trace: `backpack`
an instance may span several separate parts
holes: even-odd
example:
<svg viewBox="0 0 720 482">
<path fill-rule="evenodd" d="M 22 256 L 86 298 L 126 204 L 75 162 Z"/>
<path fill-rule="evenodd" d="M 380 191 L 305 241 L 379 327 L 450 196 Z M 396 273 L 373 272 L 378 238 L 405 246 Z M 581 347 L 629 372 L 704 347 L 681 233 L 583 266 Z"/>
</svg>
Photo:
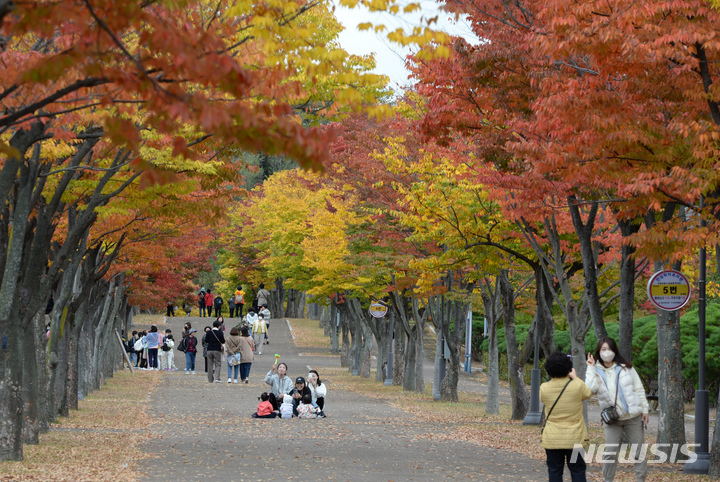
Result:
<svg viewBox="0 0 720 482">
<path fill-rule="evenodd" d="M 184 352 L 186 352 L 188 348 L 188 337 L 184 337 L 181 341 L 177 347 L 178 350 Z"/>
<path fill-rule="evenodd" d="M 170 351 L 171 348 L 168 345 L 166 340 L 164 340 L 163 345 L 161 347 L 162 351 L 166 351 L 164 352 Z"/>
<path fill-rule="evenodd" d="M 236 294 L 235 297 L 235 303 L 238 304 L 244 304 L 244 296 L 240 294 Z"/>
</svg>

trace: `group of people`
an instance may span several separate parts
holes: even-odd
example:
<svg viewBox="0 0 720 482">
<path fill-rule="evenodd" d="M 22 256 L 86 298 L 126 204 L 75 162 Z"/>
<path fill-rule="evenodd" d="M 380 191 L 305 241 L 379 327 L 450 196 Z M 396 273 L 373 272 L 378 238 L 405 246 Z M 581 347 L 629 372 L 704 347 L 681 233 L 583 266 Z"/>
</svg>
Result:
<svg viewBox="0 0 720 482">
<path fill-rule="evenodd" d="M 325 399 L 327 395 L 327 387 L 320 379 L 317 370 L 310 370 L 307 380 L 301 376 L 296 378 L 294 385 L 292 380 L 287 374 L 287 364 L 283 362 L 279 363 L 275 362 L 265 377 L 265 383 L 270 386 L 270 391 L 262 393 L 259 399 L 260 401 L 256 412 L 252 414 L 252 418 L 289 418 L 296 417 L 305 419 L 324 418 Z"/>
<path fill-rule="evenodd" d="M 542 446 L 545 450 L 550 482 L 562 482 L 564 466 L 567 462 L 573 482 L 586 481 L 586 465 L 583 455 L 573 457 L 573 452 L 588 442 L 588 434 L 583 414 L 583 402 L 596 393 L 600 407 L 613 415 L 606 415 L 603 421 L 605 436 L 605 448 L 603 456 L 603 480 L 609 482 L 614 481 L 621 438 L 625 435 L 631 449 L 637 481 L 645 481 L 647 473 L 647 458 L 639 456 L 644 440 L 644 434 L 649 418 L 649 406 L 641 380 L 635 369 L 620 353 L 614 339 L 605 337 L 599 341 L 594 354 L 588 353 L 585 381 L 578 379 L 570 357 L 558 352 L 547 359 L 544 367 L 551 379 L 540 386 L 540 398 L 546 408 L 546 421 L 542 434 Z"/>
<path fill-rule="evenodd" d="M 150 331 L 133 331 L 131 337 L 127 342 L 125 348 L 129 358 L 131 365 L 140 369 L 157 370 L 177 370 L 174 361 L 174 356 L 173 349 L 175 346 L 174 338 L 170 329 L 165 330 L 164 335 L 159 332 L 157 326 L 152 325 Z"/>
<path fill-rule="evenodd" d="M 221 294 L 213 294 L 211 290 L 203 287 L 197 295 L 199 312 L 200 317 L 217 317 L 221 316 L 225 302 Z M 237 286 L 235 292 L 229 295 L 227 301 L 229 312 L 229 318 L 242 318 L 245 304 L 245 292 L 241 286 Z M 260 312 L 263 308 L 267 309 L 270 304 L 271 294 L 265 287 L 263 283 L 261 283 L 255 297 L 252 307 L 253 311 Z"/>
</svg>

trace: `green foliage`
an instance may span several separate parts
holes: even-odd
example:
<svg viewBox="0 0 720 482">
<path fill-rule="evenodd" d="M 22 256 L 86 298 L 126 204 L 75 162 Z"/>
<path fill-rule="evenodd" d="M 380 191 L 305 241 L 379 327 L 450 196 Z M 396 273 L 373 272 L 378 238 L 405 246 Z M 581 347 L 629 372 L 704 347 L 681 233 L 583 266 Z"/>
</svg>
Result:
<svg viewBox="0 0 720 482">
<path fill-rule="evenodd" d="M 657 329 L 657 322 L 655 314 L 635 319 L 633 330 L 633 365 L 643 380 L 646 382 L 658 379 Z M 683 359 L 683 375 L 688 382 L 696 386 L 698 382 L 698 329 L 699 317 L 697 308 L 686 312 L 681 318 L 681 336 Z M 709 303 L 706 312 L 706 379 L 711 385 L 720 378 L 720 303 Z M 478 353 L 488 351 L 488 340 L 482 337 L 483 323 L 482 314 L 477 314 L 473 320 L 473 349 Z M 570 349 L 569 331 L 556 329 L 555 342 L 557 351 L 569 353 Z M 592 328 L 585 339 L 585 352 L 594 352 L 597 344 L 597 339 Z M 524 325 L 518 324 L 516 329 L 518 343 L 521 347 L 527 338 L 529 324 Z M 504 329 L 498 327 L 498 350 L 501 355 L 506 353 L 506 347 Z M 606 328 L 610 337 L 618 340 L 618 323 L 606 323 Z M 710 390 L 714 397 L 717 390 Z M 482 355 L 483 360 L 487 357 Z"/>
</svg>

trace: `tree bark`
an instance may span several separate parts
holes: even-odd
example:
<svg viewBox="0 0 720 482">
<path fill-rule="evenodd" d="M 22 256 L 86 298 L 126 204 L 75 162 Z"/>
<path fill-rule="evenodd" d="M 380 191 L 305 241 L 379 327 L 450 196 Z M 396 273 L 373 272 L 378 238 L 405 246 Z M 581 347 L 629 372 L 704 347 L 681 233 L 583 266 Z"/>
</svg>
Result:
<svg viewBox="0 0 720 482">
<path fill-rule="evenodd" d="M 509 279 L 509 274 L 507 270 L 501 269 L 498 275 L 500 280 L 499 284 L 500 296 L 502 300 L 503 312 L 503 319 L 506 341 L 508 360 L 508 376 L 511 388 L 512 408 L 511 420 L 522 420 L 525 416 L 529 408 L 529 399 L 524 378 L 524 364 L 520 364 L 515 328 L 514 290 Z"/>
<path fill-rule="evenodd" d="M 618 343 L 618 348 L 622 356 L 631 363 L 633 355 L 632 349 L 633 330 L 636 263 L 634 257 L 635 247 L 623 241 L 621 251 L 620 284 Z M 640 224 L 624 220 L 617 221 L 624 241 L 633 234 L 639 232 Z"/>
<path fill-rule="evenodd" d="M 493 288 L 493 282 L 489 278 L 485 278 L 480 281 L 481 293 L 487 325 L 488 349 L 488 360 L 487 369 L 488 383 L 485 414 L 499 414 L 499 359 L 497 331 L 499 305 L 498 292 L 498 278 L 496 277 Z"/>
</svg>

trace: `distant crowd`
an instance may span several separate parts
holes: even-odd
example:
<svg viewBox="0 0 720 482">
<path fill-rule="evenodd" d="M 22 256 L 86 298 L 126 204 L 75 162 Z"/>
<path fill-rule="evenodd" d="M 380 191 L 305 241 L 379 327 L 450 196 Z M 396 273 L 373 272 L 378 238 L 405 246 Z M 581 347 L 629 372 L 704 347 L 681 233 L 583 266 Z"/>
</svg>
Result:
<svg viewBox="0 0 720 482">
<path fill-rule="evenodd" d="M 213 293 L 211 289 L 207 289 L 203 287 L 197 294 L 197 305 L 200 317 L 218 317 L 223 316 L 224 306 L 226 302 L 221 293 Z M 228 295 L 227 302 L 229 318 L 243 318 L 245 302 L 245 292 L 242 288 L 242 286 L 238 286 L 234 292 Z M 265 288 L 264 284 L 260 284 L 252 304 L 252 309 L 257 313 L 262 313 L 262 308 L 268 309 L 270 305 L 271 293 Z M 166 316 L 175 316 L 178 308 L 173 301 L 166 301 Z M 188 317 L 192 311 L 190 302 L 186 300 L 183 304 L 183 309 Z M 263 313 L 268 320 L 269 318 L 266 313 Z"/>
</svg>

